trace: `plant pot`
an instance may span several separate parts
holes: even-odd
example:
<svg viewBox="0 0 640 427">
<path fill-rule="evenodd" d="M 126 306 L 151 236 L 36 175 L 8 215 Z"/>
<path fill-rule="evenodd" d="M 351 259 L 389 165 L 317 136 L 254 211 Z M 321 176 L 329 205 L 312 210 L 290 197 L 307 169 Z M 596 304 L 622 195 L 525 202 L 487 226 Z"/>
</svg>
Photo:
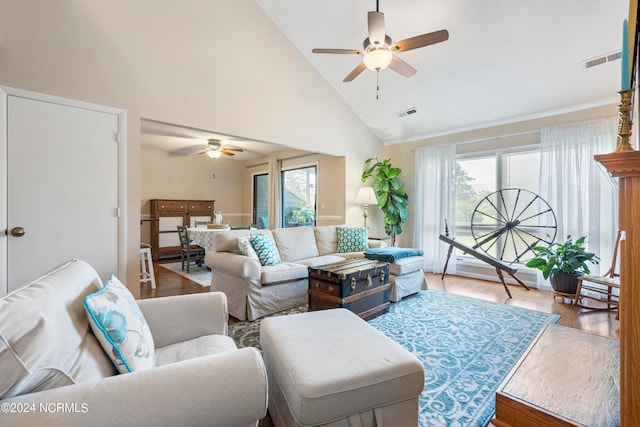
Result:
<svg viewBox="0 0 640 427">
<path fill-rule="evenodd" d="M 582 273 L 571 273 L 573 274 L 561 273 L 559 272 L 551 275 L 550 280 L 551 285 L 554 291 L 566 294 L 575 294 L 577 289 L 578 281 L 578 277 L 582 275 Z"/>
</svg>

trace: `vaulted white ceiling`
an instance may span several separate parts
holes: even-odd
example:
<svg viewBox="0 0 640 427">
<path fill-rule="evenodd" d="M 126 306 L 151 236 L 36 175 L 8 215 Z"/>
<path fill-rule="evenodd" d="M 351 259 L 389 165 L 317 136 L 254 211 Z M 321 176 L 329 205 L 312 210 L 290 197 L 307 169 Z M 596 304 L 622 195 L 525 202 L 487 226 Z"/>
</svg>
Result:
<svg viewBox="0 0 640 427">
<path fill-rule="evenodd" d="M 312 54 L 312 48 L 333 48 L 360 49 L 367 34 L 367 11 L 376 10 L 376 0 L 255 0 L 290 40 L 384 144 L 401 143 L 444 134 L 537 118 L 615 102 L 620 85 L 620 59 L 585 70 L 584 61 L 620 50 L 622 43 L 622 23 L 628 13 L 628 2 L 623 0 L 537 0 L 533 1 L 489 0 L 381 0 L 379 6 L 385 17 L 387 34 L 395 41 L 446 28 L 450 35 L 447 41 L 397 55 L 418 70 L 414 76 L 406 78 L 388 69 L 379 74 L 379 99 L 376 100 L 376 73 L 366 70 L 351 83 L 342 83 L 343 78 L 363 59 L 358 55 Z M 396 113 L 415 107 L 418 113 L 399 118 Z M 269 43 L 263 39 L 255 43 Z"/>
</svg>

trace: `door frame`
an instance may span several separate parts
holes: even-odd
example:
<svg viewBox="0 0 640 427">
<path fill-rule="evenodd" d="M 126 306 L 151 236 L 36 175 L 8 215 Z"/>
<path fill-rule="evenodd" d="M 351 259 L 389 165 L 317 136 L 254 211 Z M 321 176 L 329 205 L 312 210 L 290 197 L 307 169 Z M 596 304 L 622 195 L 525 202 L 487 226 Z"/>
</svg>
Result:
<svg viewBox="0 0 640 427">
<path fill-rule="evenodd" d="M 8 113 L 7 108 L 9 95 L 18 97 L 111 114 L 118 116 L 118 239 L 118 261 L 117 276 L 126 278 L 126 216 L 126 158 L 127 134 L 126 111 L 122 109 L 111 107 L 50 95 L 8 87 L 0 86 L 0 175 L 4 177 L 3 182 L 0 186 L 0 231 L 0 272 L 0 298 L 8 294 L 8 241 L 9 237 L 8 222 L 8 132 L 7 121 Z"/>
</svg>

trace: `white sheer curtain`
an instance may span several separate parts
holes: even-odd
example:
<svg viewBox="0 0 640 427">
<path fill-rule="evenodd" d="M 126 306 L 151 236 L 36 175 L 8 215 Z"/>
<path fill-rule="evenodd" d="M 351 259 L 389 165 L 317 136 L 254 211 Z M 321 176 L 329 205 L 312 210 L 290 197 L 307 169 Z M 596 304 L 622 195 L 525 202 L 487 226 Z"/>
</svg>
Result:
<svg viewBox="0 0 640 427">
<path fill-rule="evenodd" d="M 269 227 L 272 229 L 282 227 L 282 169 L 281 171 L 282 161 L 279 159 L 274 159 L 270 161 L 269 176 L 269 209 L 268 213 L 269 217 Z"/>
<path fill-rule="evenodd" d="M 594 159 L 594 155 L 613 152 L 616 144 L 617 118 L 612 118 L 542 129 L 541 136 L 540 196 L 547 201 L 555 212 L 558 225 L 556 241 L 561 243 L 569 234 L 574 238 L 587 235 L 588 249 L 601 257 L 600 268 L 596 267 L 592 269 L 592 274 L 606 271 L 610 264 L 618 226 L 617 203 L 617 193 L 612 180 Z"/>
<path fill-rule="evenodd" d="M 451 228 L 455 225 L 455 183 L 456 149 L 454 144 L 430 147 L 418 148 L 415 153 L 415 213 L 413 246 L 424 251 L 425 265 L 425 270 L 436 273 L 442 272 L 449 246 L 439 240 L 439 235 L 445 233 L 445 218 Z M 447 272 L 455 272 L 455 257 L 451 256 Z"/>
</svg>

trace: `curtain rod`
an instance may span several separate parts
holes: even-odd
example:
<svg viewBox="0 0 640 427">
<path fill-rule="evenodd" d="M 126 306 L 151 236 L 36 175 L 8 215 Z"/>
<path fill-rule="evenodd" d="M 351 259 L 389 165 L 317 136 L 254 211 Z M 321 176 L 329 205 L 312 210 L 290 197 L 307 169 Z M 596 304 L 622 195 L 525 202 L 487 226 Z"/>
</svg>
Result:
<svg viewBox="0 0 640 427">
<path fill-rule="evenodd" d="M 483 138 L 458 142 L 451 142 L 439 144 L 434 145 L 448 145 L 452 144 L 456 146 L 481 142 L 494 140 L 498 140 L 502 138 L 506 138 L 523 135 L 539 133 L 541 132 L 541 128 L 537 130 L 520 132 L 500 135 Z M 423 148 L 431 146 L 432 145 L 421 145 L 419 146 L 415 146 L 411 148 L 411 152 L 415 152 L 416 149 Z"/>
<path fill-rule="evenodd" d="M 465 141 L 454 143 L 456 145 L 461 145 L 486 141 L 494 140 L 498 140 L 503 138 L 507 138 L 524 135 L 540 133 L 542 130 L 535 130 L 531 131 L 525 131 L 507 134 L 500 135 L 489 137 L 472 140 Z"/>
</svg>

